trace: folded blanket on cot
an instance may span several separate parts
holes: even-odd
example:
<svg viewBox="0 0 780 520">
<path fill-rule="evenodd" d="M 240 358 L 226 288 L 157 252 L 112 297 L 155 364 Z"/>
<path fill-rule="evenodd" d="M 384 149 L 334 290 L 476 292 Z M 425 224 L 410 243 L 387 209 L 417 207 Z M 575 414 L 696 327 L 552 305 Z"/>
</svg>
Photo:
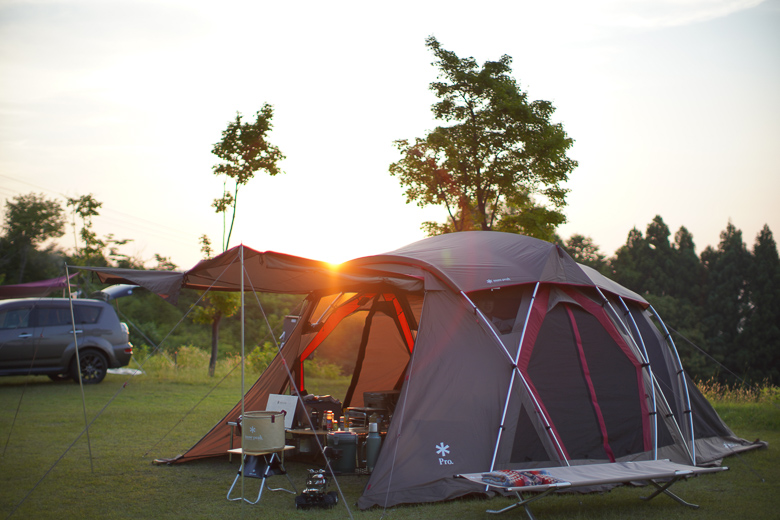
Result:
<svg viewBox="0 0 780 520">
<path fill-rule="evenodd" d="M 515 487 L 532 486 L 553 484 L 561 481 L 553 477 L 545 470 L 526 470 L 522 471 L 516 470 L 497 470 L 491 472 L 482 474 L 482 479 L 484 483 L 506 487 Z"/>
</svg>

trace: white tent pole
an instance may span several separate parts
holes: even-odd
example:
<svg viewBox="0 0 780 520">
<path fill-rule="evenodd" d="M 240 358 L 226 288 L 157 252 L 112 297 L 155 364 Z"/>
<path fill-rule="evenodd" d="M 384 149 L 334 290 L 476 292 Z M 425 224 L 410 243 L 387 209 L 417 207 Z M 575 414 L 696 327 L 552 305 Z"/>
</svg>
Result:
<svg viewBox="0 0 780 520">
<path fill-rule="evenodd" d="M 81 374 L 80 358 L 74 311 L 71 290 L 68 266 L 69 265 L 65 264 L 66 280 L 71 319 L 71 332 L 73 335 L 75 350 L 75 355 L 78 378 L 82 399 L 82 403 L 85 425 L 90 463 L 91 472 L 94 472 L 93 460 L 92 456 L 90 435 L 89 434 L 89 424 L 87 418 L 84 389 Z"/>
<path fill-rule="evenodd" d="M 678 371 L 677 376 L 684 395 L 686 408 L 683 412 L 687 415 L 687 420 L 690 436 L 690 448 L 692 465 L 696 466 L 695 440 L 690 399 L 684 372 L 679 355 L 673 340 L 664 322 L 654 308 L 650 305 L 650 309 L 653 314 L 661 325 L 665 333 L 665 337 L 668 341 L 676 359 Z"/>
<path fill-rule="evenodd" d="M 657 460 L 657 410 L 655 386 L 652 382 L 655 380 L 649 360 L 645 344 L 634 319 L 621 296 L 618 297 L 626 313 L 632 321 L 637 336 L 641 345 L 641 350 L 639 345 L 627 325 L 621 318 L 619 314 L 611 303 L 598 286 L 596 288 L 604 303 L 609 309 L 615 317 L 615 319 L 623 328 L 626 335 L 633 343 L 636 350 L 642 358 L 643 368 L 647 370 L 649 376 L 652 393 L 653 419 L 653 448 L 654 460 Z"/>
<path fill-rule="evenodd" d="M 517 371 L 513 370 L 508 389 L 504 405 L 497 438 L 489 471 L 494 471 L 497 454 L 505 424 L 506 418 L 508 411 L 508 406 L 514 386 Z M 514 362 L 514 366 L 517 366 L 525 336 L 528 323 L 535 301 L 536 296 L 539 285 L 538 281 L 534 288 L 528 310 L 526 315 L 520 340 L 518 346 L 517 353 Z"/>
<path fill-rule="evenodd" d="M 489 324 L 485 316 L 481 311 L 466 294 L 464 291 L 460 291 L 461 295 L 466 299 L 480 318 L 488 327 L 497 343 L 505 354 L 512 365 L 513 369 L 513 378 L 516 371 L 534 404 L 535 409 L 544 422 L 545 429 L 558 449 L 561 457 L 568 467 L 569 464 L 562 447 L 552 428 L 552 427 L 541 406 L 531 390 L 530 386 L 514 360 L 507 350 L 494 328 Z"/>
<path fill-rule="evenodd" d="M 651 394 L 652 398 L 653 414 L 653 460 L 657 460 L 658 438 L 657 440 L 658 430 L 657 421 L 658 417 L 656 397 L 655 384 L 654 385 L 655 378 L 649 358 L 644 340 L 636 322 L 622 296 L 618 296 L 626 315 L 630 320 L 637 337 L 641 345 L 644 362 L 647 367 L 651 381 L 650 383 L 653 390 Z"/>
<path fill-rule="evenodd" d="M 666 419 L 670 419 L 674 429 L 679 437 L 681 445 L 687 453 L 690 459 L 693 460 L 693 456 L 685 439 L 685 436 L 678 422 L 675 417 L 671 407 L 666 399 L 665 395 L 664 395 L 660 384 L 656 378 L 654 382 L 655 391 L 659 397 L 660 402 L 663 406 L 661 412 Z"/>
</svg>

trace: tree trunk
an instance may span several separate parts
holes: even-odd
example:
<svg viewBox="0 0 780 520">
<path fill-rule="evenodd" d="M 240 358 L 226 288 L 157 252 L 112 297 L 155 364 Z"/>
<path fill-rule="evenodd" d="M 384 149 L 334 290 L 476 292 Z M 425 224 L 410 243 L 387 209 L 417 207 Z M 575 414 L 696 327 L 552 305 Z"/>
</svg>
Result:
<svg viewBox="0 0 780 520">
<path fill-rule="evenodd" d="M 219 328 L 221 323 L 222 316 L 222 312 L 217 312 L 214 317 L 212 323 L 212 336 L 211 355 L 209 364 L 208 375 L 214 377 L 218 353 Z"/>
<path fill-rule="evenodd" d="M 21 256 L 19 269 L 18 276 L 18 282 L 19 284 L 23 283 L 24 277 L 24 273 L 26 266 L 29 248 L 31 247 L 27 244 L 23 244 L 21 248 Z"/>
</svg>

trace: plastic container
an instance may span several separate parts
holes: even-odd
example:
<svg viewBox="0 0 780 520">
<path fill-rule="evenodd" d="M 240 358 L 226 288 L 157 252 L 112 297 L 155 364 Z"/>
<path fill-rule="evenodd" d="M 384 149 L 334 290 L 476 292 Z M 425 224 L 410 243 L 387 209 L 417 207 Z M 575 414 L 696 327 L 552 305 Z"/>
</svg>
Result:
<svg viewBox="0 0 780 520">
<path fill-rule="evenodd" d="M 245 413 L 241 418 L 242 438 L 242 448 L 245 453 L 253 453 L 278 450 L 284 449 L 285 443 L 284 416 L 283 412 L 268 411 L 250 411 Z"/>
<path fill-rule="evenodd" d="M 357 454 L 357 433 L 343 431 L 329 433 L 327 437 L 327 443 L 329 447 L 339 451 L 341 455 L 335 455 L 330 457 L 330 464 L 333 472 L 342 473 L 355 473 Z"/>
</svg>

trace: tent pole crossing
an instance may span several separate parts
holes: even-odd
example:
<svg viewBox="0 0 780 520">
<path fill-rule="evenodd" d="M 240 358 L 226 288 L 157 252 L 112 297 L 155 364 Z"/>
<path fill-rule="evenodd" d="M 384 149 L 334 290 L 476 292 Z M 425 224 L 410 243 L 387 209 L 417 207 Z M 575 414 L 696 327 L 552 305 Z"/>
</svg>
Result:
<svg viewBox="0 0 780 520">
<path fill-rule="evenodd" d="M 685 408 L 684 413 L 687 414 L 687 425 L 689 429 L 690 437 L 690 448 L 692 465 L 696 466 L 695 438 L 694 433 L 692 412 L 689 394 L 684 370 L 681 363 L 680 357 L 673 340 L 665 324 L 651 304 L 649 308 L 664 330 L 665 338 L 669 343 L 674 354 L 678 370 L 677 374 L 683 393 L 685 400 Z"/>
<path fill-rule="evenodd" d="M 497 454 L 505 424 L 506 418 L 508 411 L 508 406 L 514 385 L 516 374 L 515 370 L 512 370 L 512 374 L 505 401 L 496 442 L 490 467 L 490 471 L 494 470 Z M 535 302 L 536 296 L 539 286 L 539 282 L 537 282 L 534 288 L 528 310 L 525 318 L 520 340 L 518 346 L 517 353 L 514 362 L 514 366 L 517 366 L 530 316 Z"/>
<path fill-rule="evenodd" d="M 492 333 L 493 337 L 501 348 L 511 363 L 514 370 L 518 374 L 534 404 L 536 411 L 543 420 L 545 429 L 556 447 L 562 460 L 569 466 L 570 465 L 562 446 L 541 406 L 538 401 L 526 379 L 515 361 L 509 353 L 493 327 L 488 324 L 488 328 Z M 481 311 L 466 294 L 462 289 L 460 293 L 472 307 L 483 323 L 489 322 Z"/>
<path fill-rule="evenodd" d="M 466 300 L 471 306 L 481 321 L 488 324 L 488 329 L 491 333 L 497 344 L 504 353 L 510 362 L 513 362 L 512 356 L 508 351 L 501 340 L 493 326 L 489 325 L 489 322 L 485 316 L 482 312 L 473 302 L 466 294 L 465 292 L 461 290 L 460 293 Z"/>
</svg>

